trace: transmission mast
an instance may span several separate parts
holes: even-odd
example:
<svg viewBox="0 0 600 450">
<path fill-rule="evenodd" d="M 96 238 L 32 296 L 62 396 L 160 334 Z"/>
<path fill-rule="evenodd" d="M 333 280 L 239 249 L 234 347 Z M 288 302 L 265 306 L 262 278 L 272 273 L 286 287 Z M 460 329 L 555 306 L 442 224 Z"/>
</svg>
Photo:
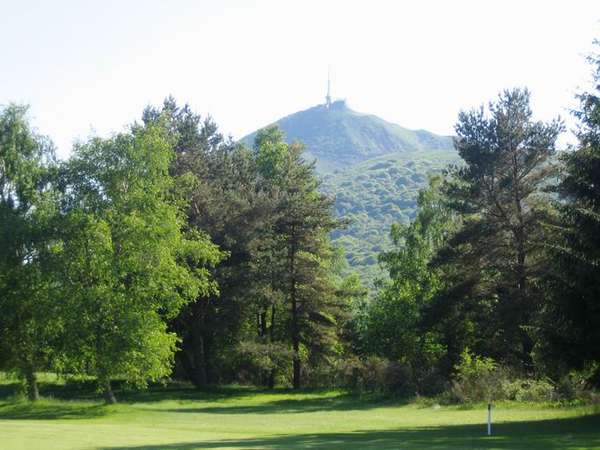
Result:
<svg viewBox="0 0 600 450">
<path fill-rule="evenodd" d="M 330 85 L 330 69 L 328 66 L 328 73 L 327 88 L 326 103 L 326 107 L 329 108 L 330 108 L 331 104 Z"/>
</svg>

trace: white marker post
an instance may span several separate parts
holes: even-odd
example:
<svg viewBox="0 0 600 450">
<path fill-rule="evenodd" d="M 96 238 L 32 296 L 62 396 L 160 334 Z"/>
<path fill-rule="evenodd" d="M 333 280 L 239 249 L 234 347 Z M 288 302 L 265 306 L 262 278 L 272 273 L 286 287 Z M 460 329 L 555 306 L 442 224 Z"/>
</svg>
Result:
<svg viewBox="0 0 600 450">
<path fill-rule="evenodd" d="M 491 420 L 492 422 L 491 413 L 491 403 L 488 403 L 488 411 L 487 430 L 487 435 L 490 436 L 491 436 Z"/>
</svg>

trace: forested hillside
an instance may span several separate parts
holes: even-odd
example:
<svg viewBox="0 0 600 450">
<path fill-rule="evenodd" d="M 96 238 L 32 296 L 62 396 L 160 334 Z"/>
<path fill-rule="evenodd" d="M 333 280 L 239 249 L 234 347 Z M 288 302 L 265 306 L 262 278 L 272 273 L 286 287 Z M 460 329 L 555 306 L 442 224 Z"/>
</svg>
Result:
<svg viewBox="0 0 600 450">
<path fill-rule="evenodd" d="M 370 284 L 378 277 L 384 276 L 377 262 L 379 253 L 388 249 L 391 243 L 389 235 L 391 225 L 398 222 L 406 224 L 415 217 L 418 192 L 427 185 L 428 177 L 441 171 L 449 164 L 457 161 L 458 157 L 456 153 L 445 150 L 432 150 L 392 154 L 368 160 L 345 169 L 324 176 L 322 188 L 324 192 L 335 197 L 335 211 L 337 216 L 346 218 L 350 221 L 346 228 L 335 231 L 332 236 L 333 243 L 343 246 L 351 269 L 358 270 L 364 281 Z"/>
</svg>

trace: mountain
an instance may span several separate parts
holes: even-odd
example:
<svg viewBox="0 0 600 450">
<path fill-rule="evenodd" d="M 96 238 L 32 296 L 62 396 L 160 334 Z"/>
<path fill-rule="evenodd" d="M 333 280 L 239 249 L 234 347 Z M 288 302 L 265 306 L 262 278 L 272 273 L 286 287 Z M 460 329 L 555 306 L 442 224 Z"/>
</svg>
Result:
<svg viewBox="0 0 600 450">
<path fill-rule="evenodd" d="M 345 101 L 340 100 L 332 103 L 329 107 L 323 104 L 289 115 L 274 122 L 283 130 L 289 142 L 300 141 L 306 145 L 308 159 L 316 159 L 318 170 L 322 173 L 330 172 L 348 167 L 367 160 L 389 154 L 433 150 L 453 150 L 452 137 L 437 135 L 424 130 L 410 130 L 384 120 L 376 116 L 360 113 L 348 108 Z M 252 145 L 256 133 L 252 133 L 241 140 L 247 144 Z"/>
<path fill-rule="evenodd" d="M 430 175 L 441 172 L 447 165 L 456 162 L 457 156 L 455 152 L 446 150 L 426 150 L 391 154 L 363 162 L 332 174 L 323 175 L 322 191 L 336 197 L 334 209 L 337 216 L 350 219 L 350 223 L 345 229 L 334 232 L 332 238 L 334 243 L 344 248 L 350 266 L 361 273 L 363 281 L 370 285 L 379 277 L 383 275 L 377 263 L 377 258 L 379 253 L 390 248 L 391 244 L 389 233 L 391 225 L 398 222 L 407 223 L 415 217 L 417 205 L 416 200 L 420 189 L 426 186 Z"/>
<path fill-rule="evenodd" d="M 388 249 L 390 245 L 389 233 L 391 224 L 397 222 L 408 223 L 416 214 L 416 200 L 419 190 L 425 186 L 430 175 L 438 172 L 458 159 L 451 137 L 438 135 L 424 130 L 410 130 L 372 115 L 364 114 L 351 110 L 344 101 L 335 101 L 330 106 L 320 105 L 284 117 L 275 122 L 285 134 L 288 142 L 300 141 L 306 145 L 306 160 L 316 160 L 317 170 L 322 178 L 322 191 L 336 197 L 335 210 L 337 215 L 352 220 L 346 229 L 335 232 L 332 237 L 334 243 L 344 248 L 351 268 L 359 271 L 364 281 L 369 285 L 383 275 L 377 263 L 377 257 L 380 252 Z M 241 140 L 248 145 L 252 146 L 256 131 Z"/>
</svg>

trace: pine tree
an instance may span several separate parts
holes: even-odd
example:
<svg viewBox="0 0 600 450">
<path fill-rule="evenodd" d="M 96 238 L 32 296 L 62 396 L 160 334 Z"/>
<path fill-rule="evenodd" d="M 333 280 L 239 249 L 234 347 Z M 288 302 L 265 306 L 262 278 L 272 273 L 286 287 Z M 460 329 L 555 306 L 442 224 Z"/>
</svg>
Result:
<svg viewBox="0 0 600 450">
<path fill-rule="evenodd" d="M 594 68 L 595 89 L 578 95 L 580 107 L 574 114 L 579 121 L 577 136 L 579 143 L 576 149 L 563 155 L 564 171 L 558 189 L 562 199 L 559 209 L 559 230 L 553 243 L 554 269 L 549 277 L 548 297 L 552 300 L 547 304 L 541 325 L 543 330 L 540 352 L 546 357 L 555 374 L 572 368 L 581 369 L 600 363 L 600 57 L 591 57 L 590 62 Z M 594 376 L 594 382 L 600 386 L 600 365 Z"/>
<path fill-rule="evenodd" d="M 455 321 L 446 329 L 456 335 L 449 341 L 456 341 L 462 328 L 467 335 L 460 337 L 461 344 L 447 342 L 448 346 L 459 352 L 467 339 L 478 349 L 517 367 L 532 371 L 532 356 L 533 342 L 529 328 L 539 307 L 540 295 L 537 282 L 545 266 L 544 235 L 542 223 L 547 211 L 548 199 L 543 190 L 555 172 L 551 160 L 555 152 L 556 139 L 564 127 L 559 120 L 548 123 L 532 121 L 528 90 L 516 89 L 502 92 L 497 101 L 489 104 L 489 114 L 482 108 L 460 114 L 456 129 L 456 147 L 464 163 L 452 169 L 446 189 L 449 205 L 462 218 L 462 225 L 437 256 L 437 263 L 446 266 L 446 291 L 437 307 Z"/>
<path fill-rule="evenodd" d="M 274 232 L 277 249 L 285 260 L 278 275 L 279 287 L 284 296 L 289 313 L 288 331 L 293 353 L 293 386 L 298 389 L 301 385 L 302 361 L 306 359 L 311 348 L 316 351 L 334 340 L 335 316 L 339 306 L 332 281 L 327 271 L 327 261 L 332 257 L 328 234 L 341 224 L 332 217 L 333 200 L 318 192 L 318 181 L 314 174 L 314 165 L 305 163 L 302 158 L 303 147 L 298 144 L 286 145 L 281 132 L 272 126 L 258 133 L 255 145 L 259 170 L 266 181 L 277 194 L 279 199 L 275 212 Z"/>
</svg>

